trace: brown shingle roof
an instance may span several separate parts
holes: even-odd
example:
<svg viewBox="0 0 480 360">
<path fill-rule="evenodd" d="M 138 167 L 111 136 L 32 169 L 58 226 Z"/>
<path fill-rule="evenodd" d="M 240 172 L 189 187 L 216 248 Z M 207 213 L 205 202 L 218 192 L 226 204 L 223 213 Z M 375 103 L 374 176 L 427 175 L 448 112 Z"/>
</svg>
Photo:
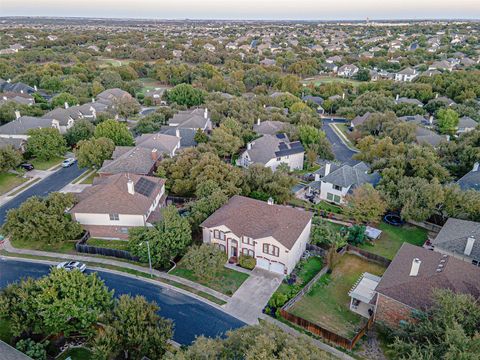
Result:
<svg viewBox="0 0 480 360">
<path fill-rule="evenodd" d="M 145 215 L 153 203 L 155 198 L 159 193 L 164 185 L 165 181 L 161 178 L 132 174 L 122 173 L 106 177 L 94 182 L 94 186 L 86 189 L 78 195 L 80 201 L 72 208 L 71 213 L 86 213 L 109 214 L 113 213 L 122 214 Z M 142 177 L 156 184 L 155 187 L 149 196 L 145 196 L 136 191 L 134 195 L 128 194 L 127 183 L 129 178 L 133 181 L 135 186 Z"/>
<path fill-rule="evenodd" d="M 476 298 L 480 298 L 480 268 L 461 260 L 406 243 L 404 243 L 389 266 L 376 289 L 377 292 L 416 309 L 424 309 L 432 305 L 432 291 L 437 288 L 442 289 L 449 289 L 456 293 L 466 293 L 470 294 Z M 410 276 L 413 258 L 419 258 L 421 262 L 417 276 Z M 438 271 L 439 265 L 443 265 L 442 271 Z"/>
<path fill-rule="evenodd" d="M 272 236 L 283 245 L 290 250 L 302 232 L 310 221 L 313 213 L 280 205 L 270 205 L 265 202 L 241 196 L 235 195 L 223 206 L 214 213 L 200 225 L 203 227 L 214 227 L 223 225 L 227 226 L 230 230 L 238 236 L 247 236 L 256 239 Z"/>
</svg>

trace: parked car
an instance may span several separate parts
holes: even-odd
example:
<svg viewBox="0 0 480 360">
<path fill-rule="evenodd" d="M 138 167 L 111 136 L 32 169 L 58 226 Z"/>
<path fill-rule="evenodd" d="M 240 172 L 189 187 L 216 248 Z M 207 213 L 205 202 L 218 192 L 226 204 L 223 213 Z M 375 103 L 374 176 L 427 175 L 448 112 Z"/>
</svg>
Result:
<svg viewBox="0 0 480 360">
<path fill-rule="evenodd" d="M 23 163 L 19 165 L 21 166 L 20 167 L 27 171 L 30 171 L 34 169 L 34 166 L 32 164 L 28 163 Z"/>
<path fill-rule="evenodd" d="M 62 163 L 62 167 L 66 168 L 72 166 L 77 160 L 74 158 L 69 158 L 65 159 Z"/>
<path fill-rule="evenodd" d="M 83 273 L 86 269 L 86 265 L 83 263 L 82 263 L 75 261 L 66 261 L 68 262 L 63 262 L 57 265 L 56 268 L 59 269 L 64 269 L 68 271 L 77 270 L 78 270 Z"/>
</svg>

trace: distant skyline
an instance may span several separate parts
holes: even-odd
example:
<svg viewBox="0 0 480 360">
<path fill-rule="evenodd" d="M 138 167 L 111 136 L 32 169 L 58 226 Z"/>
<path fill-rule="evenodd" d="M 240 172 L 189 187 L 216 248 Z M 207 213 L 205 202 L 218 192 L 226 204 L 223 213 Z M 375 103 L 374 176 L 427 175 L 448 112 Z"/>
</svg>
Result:
<svg viewBox="0 0 480 360">
<path fill-rule="evenodd" d="M 453 2 L 445 0 L 339 0 L 333 1 L 311 0 L 245 0 L 230 2 L 223 0 L 110 0 L 0 0 L 0 16 L 41 16 L 64 17 L 133 18 L 162 19 L 193 19 L 286 20 L 365 20 L 368 16 L 371 20 L 380 19 L 388 20 L 409 19 L 480 19 L 480 0 L 458 0 Z"/>
</svg>

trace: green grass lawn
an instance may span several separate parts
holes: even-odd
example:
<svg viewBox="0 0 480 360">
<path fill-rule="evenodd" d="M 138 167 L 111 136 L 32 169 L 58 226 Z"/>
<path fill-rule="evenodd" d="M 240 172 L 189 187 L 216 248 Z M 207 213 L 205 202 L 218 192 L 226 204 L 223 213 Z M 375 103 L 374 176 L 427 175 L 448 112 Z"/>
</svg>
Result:
<svg viewBox="0 0 480 360">
<path fill-rule="evenodd" d="M 10 322 L 6 319 L 0 319 L 0 340 L 9 344 L 13 336 L 10 329 Z"/>
<path fill-rule="evenodd" d="M 383 274 L 385 268 L 377 264 L 369 262 L 357 256 L 349 254 L 345 254 L 340 259 L 337 265 L 333 270 L 332 274 L 323 276 L 312 289 L 312 290 L 296 303 L 289 311 L 293 314 L 303 318 L 335 332 L 340 335 L 350 338 L 355 334 L 357 329 L 361 327 L 365 319 L 349 310 L 350 299 L 348 293 L 352 286 L 365 271 L 377 275 Z"/>
<path fill-rule="evenodd" d="M 16 239 L 11 239 L 11 242 L 14 247 L 35 250 L 46 251 L 64 253 L 72 254 L 76 253 L 75 248 L 75 241 L 62 242 L 53 244 L 46 244 L 39 241 L 30 240 L 28 241 L 24 241 Z"/>
<path fill-rule="evenodd" d="M 28 179 L 22 177 L 14 174 L 8 173 L 0 173 L 0 195 L 2 195 L 10 191 L 16 187 L 27 181 Z"/>
<path fill-rule="evenodd" d="M 88 360 L 92 359 L 92 355 L 91 351 L 85 348 L 81 347 L 79 348 L 73 348 L 67 351 L 57 358 L 57 360 L 64 360 L 68 358 L 69 357 L 73 360 Z"/>
<path fill-rule="evenodd" d="M 427 239 L 428 231 L 424 229 L 411 225 L 406 224 L 400 227 L 396 227 L 382 222 L 376 227 L 382 231 L 381 237 L 377 240 L 363 244 L 359 247 L 365 250 L 385 257 L 391 260 L 393 258 L 404 242 L 419 246 L 422 246 Z"/>
<path fill-rule="evenodd" d="M 354 86 L 358 86 L 362 82 L 360 82 L 356 80 L 346 78 L 329 76 L 316 76 L 311 78 L 305 79 L 304 78 L 303 83 L 308 84 L 315 83 L 313 84 L 317 86 L 322 84 L 338 82 L 343 83 L 349 83 L 353 85 Z"/>
<path fill-rule="evenodd" d="M 180 262 L 174 270 L 170 272 L 171 275 L 175 275 L 193 281 L 225 294 L 228 295 L 232 295 L 242 284 L 248 277 L 248 275 L 237 271 L 226 268 L 224 268 L 220 271 L 210 281 L 204 278 L 200 278 L 193 274 L 193 272 L 182 267 Z"/>
<path fill-rule="evenodd" d="M 44 160 L 37 159 L 33 159 L 29 161 L 34 167 L 35 169 L 40 170 L 47 170 L 56 165 L 60 164 L 64 159 L 65 158 L 60 157 L 56 157 L 49 160 L 44 161 Z"/>
<path fill-rule="evenodd" d="M 333 213 L 338 214 L 342 214 L 343 210 L 340 206 L 326 202 L 327 201 L 320 201 L 319 203 L 315 205 L 315 208 L 320 210 L 324 210 Z"/>
<path fill-rule="evenodd" d="M 88 245 L 92 246 L 122 250 L 128 251 L 128 241 L 118 240 L 107 240 L 103 239 L 89 238 L 87 242 Z"/>
<path fill-rule="evenodd" d="M 92 184 L 94 179 L 97 175 L 97 174 L 98 173 L 94 172 L 92 173 L 83 179 L 80 183 L 81 184 Z"/>
</svg>

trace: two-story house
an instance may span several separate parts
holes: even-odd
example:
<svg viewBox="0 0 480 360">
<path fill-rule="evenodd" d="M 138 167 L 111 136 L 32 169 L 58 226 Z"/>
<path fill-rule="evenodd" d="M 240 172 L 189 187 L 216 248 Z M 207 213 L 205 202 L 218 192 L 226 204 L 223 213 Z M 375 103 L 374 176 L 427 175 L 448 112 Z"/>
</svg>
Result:
<svg viewBox="0 0 480 360">
<path fill-rule="evenodd" d="M 236 262 L 239 256 L 248 255 L 256 259 L 256 267 L 280 274 L 290 274 L 306 249 L 306 245 L 309 239 L 311 226 L 312 213 L 304 210 L 273 204 L 273 201 L 266 202 L 236 195 L 231 198 L 228 202 L 214 213 L 200 225 L 203 232 L 203 242 L 213 244 L 225 252 L 230 260 Z"/>
<path fill-rule="evenodd" d="M 410 68 L 412 67 L 408 67 L 396 73 L 395 74 L 395 81 L 406 82 L 410 82 L 418 76 L 419 74 L 416 69 Z"/>
<path fill-rule="evenodd" d="M 165 203 L 165 181 L 157 177 L 144 176 L 133 174 L 122 173 L 106 177 L 96 178 L 92 187 L 87 188 L 78 194 L 79 201 L 70 211 L 74 220 L 82 224 L 85 229 L 89 231 L 91 236 L 97 238 L 128 239 L 128 231 L 130 227 L 148 226 L 159 220 L 159 210 Z"/>
</svg>

